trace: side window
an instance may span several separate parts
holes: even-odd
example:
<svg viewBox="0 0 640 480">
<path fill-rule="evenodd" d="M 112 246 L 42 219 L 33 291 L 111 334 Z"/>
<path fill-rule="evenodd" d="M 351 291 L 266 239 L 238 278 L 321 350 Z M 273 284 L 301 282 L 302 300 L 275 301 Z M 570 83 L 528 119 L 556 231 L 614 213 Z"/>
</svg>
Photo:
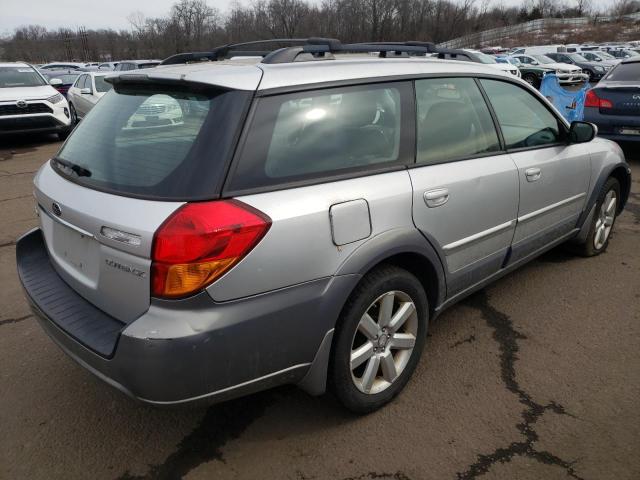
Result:
<svg viewBox="0 0 640 480">
<path fill-rule="evenodd" d="M 416 80 L 417 120 L 417 163 L 432 164 L 479 155 L 500 150 L 500 144 L 490 112 L 475 81 L 470 78 L 445 78 L 443 79 Z"/>
<path fill-rule="evenodd" d="M 541 101 L 532 94 L 519 86 L 507 82 L 482 79 L 481 83 L 487 94 L 497 116 L 507 148 L 511 149 L 542 146 L 555 144 L 561 141 L 561 127 L 557 118 Z"/>
<path fill-rule="evenodd" d="M 412 97 L 411 83 L 399 83 L 336 88 L 267 97 L 259 100 L 253 119 L 249 127 L 249 137 L 243 148 L 238 166 L 228 188 L 234 190 L 253 188 L 359 171 L 368 167 L 377 168 L 411 161 L 412 144 L 404 135 L 412 135 L 411 129 L 403 127 L 410 120 Z"/>
<path fill-rule="evenodd" d="M 79 88 L 83 89 L 84 88 L 88 88 L 87 81 L 88 75 L 83 75 L 80 77 L 79 84 Z"/>
<path fill-rule="evenodd" d="M 75 82 L 74 83 L 73 87 L 77 88 L 81 88 L 81 84 L 82 76 L 78 76 Z"/>
</svg>

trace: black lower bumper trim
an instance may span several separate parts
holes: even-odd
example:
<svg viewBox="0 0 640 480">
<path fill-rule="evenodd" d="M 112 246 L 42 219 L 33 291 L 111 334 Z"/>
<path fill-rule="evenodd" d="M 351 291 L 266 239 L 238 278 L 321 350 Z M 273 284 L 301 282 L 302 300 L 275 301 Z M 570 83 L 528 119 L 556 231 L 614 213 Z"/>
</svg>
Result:
<svg viewBox="0 0 640 480">
<path fill-rule="evenodd" d="M 36 313 L 43 316 L 86 347 L 104 357 L 112 357 L 119 337 L 125 324 L 98 309 L 82 297 L 64 282 L 52 265 L 40 230 L 35 230 L 18 240 L 16 247 L 17 266 L 20 280 L 30 300 L 36 308 Z"/>
</svg>

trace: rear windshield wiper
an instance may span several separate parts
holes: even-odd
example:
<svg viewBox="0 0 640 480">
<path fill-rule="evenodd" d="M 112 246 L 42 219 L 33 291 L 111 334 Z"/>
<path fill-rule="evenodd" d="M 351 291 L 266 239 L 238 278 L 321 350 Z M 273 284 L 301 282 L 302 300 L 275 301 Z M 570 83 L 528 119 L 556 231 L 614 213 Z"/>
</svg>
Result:
<svg viewBox="0 0 640 480">
<path fill-rule="evenodd" d="M 69 169 L 75 173 L 79 177 L 91 177 L 92 173 L 90 170 L 72 162 L 55 157 L 54 156 L 53 161 Z"/>
</svg>

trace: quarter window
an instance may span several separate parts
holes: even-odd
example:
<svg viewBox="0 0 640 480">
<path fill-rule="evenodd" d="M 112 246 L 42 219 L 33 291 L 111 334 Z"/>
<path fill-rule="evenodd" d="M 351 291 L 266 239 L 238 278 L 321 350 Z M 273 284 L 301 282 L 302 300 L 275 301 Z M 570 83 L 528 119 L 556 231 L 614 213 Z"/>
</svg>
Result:
<svg viewBox="0 0 640 480">
<path fill-rule="evenodd" d="M 409 83 L 390 84 L 337 88 L 262 98 L 258 103 L 238 165 L 229 186 L 232 191 L 298 181 L 347 173 L 365 168 L 377 168 L 410 161 L 411 144 L 402 138 L 409 130 L 401 127 L 411 113 L 411 89 Z"/>
<path fill-rule="evenodd" d="M 561 134 L 562 130 L 558 120 L 540 100 L 523 88 L 507 82 L 482 79 L 481 83 L 487 94 L 495 112 L 503 134 L 506 146 L 509 149 L 536 147 L 555 144 L 561 141 Z"/>
<path fill-rule="evenodd" d="M 480 155 L 501 150 L 499 140 L 488 108 L 474 80 L 470 78 L 447 78 L 443 79 L 416 80 L 417 117 L 417 162 L 431 164 Z"/>
</svg>

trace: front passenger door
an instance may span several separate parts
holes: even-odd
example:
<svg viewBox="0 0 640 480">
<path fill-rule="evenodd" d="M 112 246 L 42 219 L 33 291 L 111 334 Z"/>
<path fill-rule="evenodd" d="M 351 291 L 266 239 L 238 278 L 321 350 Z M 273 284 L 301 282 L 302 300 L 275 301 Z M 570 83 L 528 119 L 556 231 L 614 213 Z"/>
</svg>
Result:
<svg viewBox="0 0 640 480">
<path fill-rule="evenodd" d="M 417 107 L 417 165 L 409 171 L 413 188 L 413 215 L 415 224 L 440 253 L 447 271 L 447 296 L 451 298 L 500 270 L 506 257 L 514 233 L 518 203 L 518 174 L 512 159 L 501 150 L 499 139 L 490 112 L 474 79 L 470 78 L 419 79 L 415 84 Z"/>
<path fill-rule="evenodd" d="M 543 101 L 523 87 L 505 81 L 482 79 L 481 83 L 494 109 L 503 134 L 506 148 L 518 169 L 520 188 L 520 205 L 510 261 L 515 262 L 535 253 L 549 244 L 570 234 L 575 229 L 578 218 L 585 204 L 590 178 L 590 157 L 587 144 L 568 144 L 566 140 L 566 127 Z"/>
</svg>

